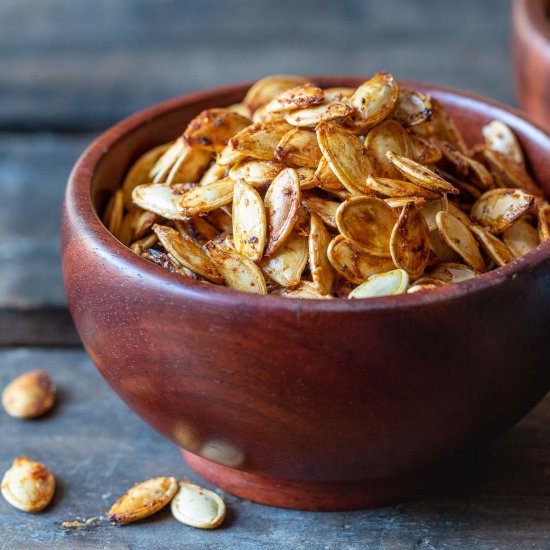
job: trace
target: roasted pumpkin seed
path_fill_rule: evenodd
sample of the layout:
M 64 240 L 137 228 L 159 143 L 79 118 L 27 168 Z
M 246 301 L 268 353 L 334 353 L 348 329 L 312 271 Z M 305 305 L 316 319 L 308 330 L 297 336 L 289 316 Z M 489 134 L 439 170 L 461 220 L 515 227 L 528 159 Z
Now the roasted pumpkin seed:
M 372 167 L 365 150 L 363 144 L 359 138 L 348 131 L 330 122 L 322 122 L 317 125 L 316 132 L 319 146 L 326 161 L 343 186 L 352 194 L 360 195 L 371 194 L 365 182 L 367 177 L 372 174 Z
M 11 416 L 17 418 L 32 418 L 40 416 L 49 411 L 54 404 L 56 388 L 47 371 L 41 369 L 37 369 L 23 374 L 17 377 L 8 384 L 2 393 L 2 404 L 7 413 Z
M 417 207 L 413 203 L 409 203 L 404 206 L 394 227 L 391 234 L 390 247 L 391 256 L 396 266 L 407 271 L 412 280 L 418 278 L 424 271 L 428 263 L 431 243 L 430 238 L 430 232 L 427 224 L 423 216 Z
M 390 259 L 369 254 L 346 239 L 341 235 L 339 235 L 331 241 L 327 252 L 329 260 L 338 273 L 351 282 L 359 285 L 365 281 L 372 275 L 390 270 L 394 267 L 393 261 Z
M 232 215 L 234 244 L 237 251 L 253 261 L 258 261 L 262 257 L 266 241 L 267 229 L 266 213 L 264 204 L 258 192 L 251 186 L 241 181 L 237 181 L 234 188 L 233 211 Z
M 170 502 L 178 490 L 178 483 L 176 479 L 172 477 L 158 477 L 136 484 L 131 488 L 121 497 L 117 501 L 110 509 L 108 513 L 109 521 L 114 524 L 123 523 L 128 523 L 140 520 L 150 516 L 160 510 Z
M 179 488 L 171 503 L 171 510 L 174 517 L 180 522 L 192 527 L 206 529 L 213 529 L 219 526 L 224 520 L 226 513 L 226 507 L 224 502 L 220 496 L 213 492 L 187 481 L 179 483 Z
M 481 254 L 476 240 L 469 228 L 458 218 L 453 213 L 441 211 L 436 214 L 436 220 L 439 231 L 445 243 L 459 255 L 463 258 L 465 262 L 477 271 L 484 272 L 486 269 L 485 263 Z
M 533 250 L 539 243 L 539 235 L 537 230 L 528 222 L 525 219 L 521 218 L 504 231 L 502 235 L 504 243 L 505 243 L 517 259 Z
M 400 269 L 396 269 L 388 272 L 373 275 L 365 282 L 361 284 L 351 291 L 347 298 L 353 299 L 367 298 L 398 295 L 405 293 L 409 284 L 409 277 L 407 271 Z
M 340 204 L 336 212 L 335 219 L 338 229 L 345 238 L 370 254 L 375 256 L 390 257 L 390 238 L 397 219 L 397 213 L 382 200 L 374 197 L 355 197 Z
M 55 490 L 55 480 L 53 475 L 43 464 L 34 461 L 22 455 L 14 460 L 11 467 L 5 474 L 2 480 L 1 487 L 1 491 L 2 495 L 7 502 L 16 508 L 25 512 L 37 512 L 42 510 L 49 504 L 53 497 Z
M 265 197 L 265 206 L 267 217 L 268 235 L 265 250 L 265 255 L 270 255 L 282 244 L 289 235 L 293 228 L 296 221 L 301 200 L 301 193 L 298 175 L 295 170 L 288 168 L 280 173 L 273 181 L 268 190 Z
M 480 225 L 487 228 L 494 234 L 500 234 L 508 228 L 525 214 L 530 209 L 534 202 L 534 197 L 518 189 L 494 189 L 483 194 L 472 207 L 470 215 L 472 219 Z
M 317 292 L 322 295 L 327 295 L 331 293 L 334 281 L 335 272 L 328 258 L 327 252 L 331 239 L 330 235 L 318 214 L 311 213 L 310 218 L 310 226 L 308 246 L 309 248 L 309 264 L 314 286 Z
M 168 253 L 172 255 L 178 263 L 210 281 L 216 283 L 223 282 L 215 266 L 201 248 L 197 246 L 189 236 L 185 236 L 176 230 L 166 226 L 155 224 L 153 230 Z
M 245 256 L 230 247 L 218 244 L 214 241 L 210 241 L 205 247 L 210 257 L 223 277 L 227 285 L 232 288 L 245 292 L 262 294 L 266 294 L 267 290 L 265 281 L 261 271 L 256 264 Z

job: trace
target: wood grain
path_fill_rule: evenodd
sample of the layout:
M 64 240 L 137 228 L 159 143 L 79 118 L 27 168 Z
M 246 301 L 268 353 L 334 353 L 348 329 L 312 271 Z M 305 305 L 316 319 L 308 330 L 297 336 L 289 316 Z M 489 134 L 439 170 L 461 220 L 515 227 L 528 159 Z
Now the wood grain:
M 175 521 L 167 510 L 142 522 L 123 527 L 100 526 L 84 531 L 64 531 L 59 524 L 63 521 L 98 515 L 134 483 L 156 475 L 187 477 L 203 483 L 185 467 L 177 449 L 132 414 L 102 379 L 83 351 L 13 349 L 0 351 L 0 388 L 18 374 L 38 366 L 49 370 L 59 388 L 59 402 L 47 417 L 33 421 L 16 421 L 0 411 L 0 473 L 6 470 L 15 456 L 26 454 L 47 464 L 56 475 L 60 488 L 52 505 L 43 514 L 31 515 L 17 511 L 0 498 L 0 550 L 55 548 L 59 550 L 149 548 L 164 550 L 184 547 L 194 550 L 225 548 L 251 550 L 277 548 L 308 550 L 316 548 L 357 550 L 365 548 L 375 550 L 475 548 L 479 550 L 550 547 L 550 430 L 550 396 L 512 431 L 497 441 L 472 464 L 470 476 L 465 484 L 444 496 L 377 510 L 342 513 L 295 512 L 258 505 L 224 494 L 229 510 L 228 518 L 221 530 L 209 532 L 189 528 Z
M 154 1 L 66 0 L 3 0 L 0 4 L 0 129 L 98 129 L 146 106 L 172 96 L 216 85 L 248 80 L 276 72 L 316 74 L 369 74 L 379 70 L 392 70 L 397 78 L 429 82 L 473 91 L 507 102 L 513 102 L 509 63 L 508 32 L 509 0 L 464 0 L 459 2 L 388 0 L 321 0 L 316 3 L 292 0 L 239 0 L 229 3 L 218 0 Z

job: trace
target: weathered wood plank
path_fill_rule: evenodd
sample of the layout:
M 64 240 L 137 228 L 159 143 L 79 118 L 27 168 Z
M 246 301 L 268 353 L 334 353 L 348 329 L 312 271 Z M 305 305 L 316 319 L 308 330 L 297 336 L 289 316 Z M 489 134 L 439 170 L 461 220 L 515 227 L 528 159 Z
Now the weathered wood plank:
M 48 134 L 16 135 L 0 134 L 0 259 L 1 263 L 0 290 L 0 345 L 71 345 L 79 342 L 66 309 L 66 301 L 61 274 L 59 250 L 59 228 L 62 199 L 68 174 L 75 160 L 93 136 L 56 136 Z
M 438 0 L 352 0 L 304 2 L 293 0 L 238 0 L 230 3 L 219 0 L 188 0 L 184 2 L 143 0 L 113 2 L 108 0 L 3 0 L 0 4 L 0 129 L 51 129 L 102 128 L 120 118 L 157 101 L 197 89 L 260 77 L 268 73 L 289 72 L 312 74 L 368 74 L 385 68 L 399 77 L 443 84 L 471 90 L 507 102 L 513 102 L 508 41 L 509 0 L 442 2 Z
M 309 513 L 289 511 L 261 506 L 226 495 L 230 513 L 225 527 L 212 533 L 185 527 L 172 519 L 168 510 L 146 521 L 119 528 L 104 525 L 84 531 L 64 532 L 59 523 L 79 516 L 90 517 L 107 509 L 113 501 L 133 483 L 155 475 L 173 475 L 197 479 L 182 462 L 176 449 L 131 413 L 107 386 L 84 353 L 78 350 L 38 350 L 12 349 L 0 351 L 0 387 L 25 370 L 39 366 L 50 370 L 59 387 L 59 402 L 48 417 L 33 421 L 16 421 L 0 411 L 0 473 L 7 469 L 15 455 L 26 454 L 44 462 L 55 472 L 60 486 L 54 502 L 44 513 L 33 515 L 18 512 L 0 498 L 0 550 L 47 548 L 66 549 L 103 548 L 206 549 L 210 548 L 245 549 L 277 548 L 308 549 L 371 549 L 375 550 L 476 548 L 481 549 L 550 548 L 550 430 L 550 397 L 511 432 L 490 446 L 477 463 L 475 473 L 465 485 L 444 496 L 383 509 L 348 513 Z

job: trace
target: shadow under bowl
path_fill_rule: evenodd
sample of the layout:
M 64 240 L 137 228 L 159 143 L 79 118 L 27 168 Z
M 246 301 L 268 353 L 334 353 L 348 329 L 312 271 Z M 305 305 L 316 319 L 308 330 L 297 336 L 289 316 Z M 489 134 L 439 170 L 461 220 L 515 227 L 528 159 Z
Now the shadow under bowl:
M 425 490 L 459 458 L 485 444 L 515 424 L 543 397 L 550 385 L 550 337 L 550 240 L 514 263 L 463 283 L 424 293 L 364 300 L 297 300 L 240 293 L 227 288 L 187 281 L 137 256 L 110 235 L 96 214 L 110 192 L 117 188 L 129 166 L 146 149 L 179 136 L 188 121 L 204 108 L 231 104 L 241 100 L 249 84 L 239 84 L 173 99 L 132 116 L 105 132 L 82 154 L 71 174 L 65 197 L 62 227 L 63 272 L 70 308 L 82 341 L 98 369 L 124 401 L 148 423 L 183 449 L 190 466 L 210 481 L 239 496 L 276 506 L 316 510 L 337 510 L 379 506 L 409 498 Z M 480 127 L 492 119 L 499 119 L 513 127 L 525 149 L 533 175 L 550 191 L 550 137 L 515 110 L 466 93 L 415 83 L 402 83 L 438 98 L 453 116 L 470 145 L 481 140 Z M 316 77 L 322 86 L 357 86 L 363 79 L 354 77 Z

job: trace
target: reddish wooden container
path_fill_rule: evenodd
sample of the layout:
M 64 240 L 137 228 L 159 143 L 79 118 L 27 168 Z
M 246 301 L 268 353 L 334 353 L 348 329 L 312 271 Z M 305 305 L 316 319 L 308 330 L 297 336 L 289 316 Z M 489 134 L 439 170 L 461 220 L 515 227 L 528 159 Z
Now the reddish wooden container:
M 173 99 L 127 119 L 104 133 L 84 152 L 72 172 L 67 188 L 62 227 L 63 269 L 70 308 L 85 347 L 102 374 L 127 404 L 152 426 L 183 449 L 190 466 L 207 479 L 240 496 L 278 506 L 317 510 L 351 509 L 397 502 L 427 488 L 444 466 L 510 428 L 540 400 L 550 386 L 550 241 L 505 267 L 456 286 L 445 287 L 429 293 L 364 300 L 310 301 L 247 294 L 184 280 L 134 255 L 107 232 L 96 215 L 96 205 L 104 203 L 107 191 L 114 189 L 133 160 L 146 149 L 175 137 L 198 111 L 207 107 L 231 104 L 243 98 L 247 83 Z M 449 108 L 470 144 L 480 140 L 480 126 L 495 117 L 509 124 L 519 134 L 536 178 L 550 189 L 550 138 L 514 110 L 474 96 L 437 87 L 407 83 L 438 98 Z M 318 78 L 322 85 L 358 85 L 362 78 Z
M 513 47 L 512 46 L 514 75 L 517 97 L 522 108 L 531 115 L 540 123 L 550 129 L 550 0 L 514 0 L 512 10 Z

